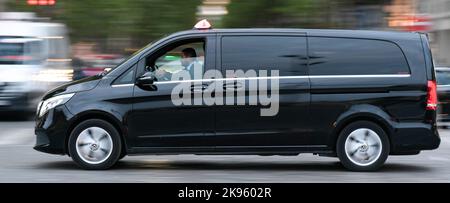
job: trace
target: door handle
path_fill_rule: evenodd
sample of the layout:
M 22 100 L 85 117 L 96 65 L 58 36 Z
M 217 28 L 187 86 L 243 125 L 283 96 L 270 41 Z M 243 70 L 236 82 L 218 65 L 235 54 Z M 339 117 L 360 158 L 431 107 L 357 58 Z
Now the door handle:
M 209 86 L 205 84 L 201 84 L 203 85 L 191 85 L 191 91 L 194 92 L 202 92 Z
M 242 88 L 243 86 L 244 85 L 240 82 L 235 82 L 237 81 L 230 83 L 225 83 L 223 86 L 224 89 L 227 90 L 237 90 Z

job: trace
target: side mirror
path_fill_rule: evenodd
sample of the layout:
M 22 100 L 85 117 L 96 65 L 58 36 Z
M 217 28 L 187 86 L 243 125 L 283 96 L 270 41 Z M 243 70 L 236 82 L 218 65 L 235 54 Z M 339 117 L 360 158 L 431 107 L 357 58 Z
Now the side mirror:
M 143 90 L 150 91 L 157 91 L 157 87 L 154 85 L 154 81 L 157 81 L 157 79 L 153 74 L 152 72 L 146 72 L 146 73 L 136 79 L 135 85 L 141 89 Z
M 146 72 L 141 76 L 137 78 L 135 84 L 140 87 L 149 86 L 153 84 L 156 79 L 152 72 Z

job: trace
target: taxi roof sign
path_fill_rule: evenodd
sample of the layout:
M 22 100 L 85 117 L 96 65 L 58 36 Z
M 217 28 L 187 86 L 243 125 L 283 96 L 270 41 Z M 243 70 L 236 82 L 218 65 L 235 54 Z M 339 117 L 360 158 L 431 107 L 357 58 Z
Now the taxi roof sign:
M 205 19 L 204 19 L 200 21 L 195 24 L 194 28 L 197 29 L 201 30 L 204 29 L 211 29 L 212 27 L 210 23 Z

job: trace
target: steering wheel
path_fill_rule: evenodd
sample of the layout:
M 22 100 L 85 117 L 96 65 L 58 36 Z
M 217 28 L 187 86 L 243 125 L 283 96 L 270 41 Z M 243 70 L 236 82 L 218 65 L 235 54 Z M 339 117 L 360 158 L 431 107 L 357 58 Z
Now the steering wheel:
M 154 72 L 154 71 L 159 69 L 159 65 L 158 67 L 155 63 L 155 65 L 146 65 L 145 69 L 147 73 L 148 72 Z

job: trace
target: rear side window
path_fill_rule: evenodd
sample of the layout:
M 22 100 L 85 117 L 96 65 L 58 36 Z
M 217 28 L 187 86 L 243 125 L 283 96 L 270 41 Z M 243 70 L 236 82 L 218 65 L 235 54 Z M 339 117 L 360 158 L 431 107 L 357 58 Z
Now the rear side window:
M 287 76 L 306 75 L 307 68 L 306 67 L 307 60 L 306 55 L 306 37 L 286 36 L 224 36 L 222 39 L 222 71 L 231 70 L 241 70 L 246 71 L 252 69 L 256 71 L 261 70 L 279 70 L 279 76 Z
M 390 42 L 377 40 L 356 39 L 338 38 L 309 37 L 310 53 L 310 75 L 366 75 L 389 74 L 409 74 L 410 72 L 407 62 L 400 48 L 395 44 Z

